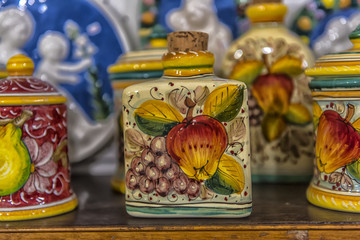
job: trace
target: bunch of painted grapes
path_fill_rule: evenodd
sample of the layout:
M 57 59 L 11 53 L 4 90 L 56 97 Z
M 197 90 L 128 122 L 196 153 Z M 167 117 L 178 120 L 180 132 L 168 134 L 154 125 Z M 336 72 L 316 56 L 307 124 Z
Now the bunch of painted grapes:
M 150 144 L 150 148 L 145 148 L 142 152 L 141 157 L 135 157 L 132 159 L 130 167 L 126 174 L 126 184 L 129 189 L 133 190 L 138 189 L 145 194 L 149 194 L 155 191 L 159 195 L 163 197 L 174 191 L 178 194 L 185 194 L 191 199 L 195 199 L 200 195 L 201 185 L 198 181 L 188 178 L 186 174 L 181 169 L 176 162 L 172 160 L 172 159 L 166 150 L 166 141 L 165 137 L 155 137 Z

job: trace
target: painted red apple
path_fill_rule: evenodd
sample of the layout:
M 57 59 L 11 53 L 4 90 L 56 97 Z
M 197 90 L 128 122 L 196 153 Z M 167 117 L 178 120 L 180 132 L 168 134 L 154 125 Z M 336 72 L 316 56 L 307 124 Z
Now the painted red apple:
M 167 136 L 166 144 L 169 155 L 176 161 L 187 176 L 196 180 L 205 180 L 211 177 L 215 173 L 219 163 L 220 158 L 226 149 L 228 143 L 226 130 L 225 129 L 221 122 L 209 116 L 201 115 L 191 118 L 192 112 L 191 107 L 186 118 L 182 123 L 177 125 L 171 129 Z
M 360 135 L 349 121 L 352 117 L 354 113 L 354 106 L 349 104 L 346 118 L 341 117 L 340 114 L 332 110 L 327 110 L 323 112 L 320 118 L 317 130 L 316 149 L 317 165 L 320 171 L 327 173 L 333 172 L 337 169 L 355 161 L 359 159 L 360 155 Z
M 264 112 L 282 115 L 287 113 L 294 87 L 293 84 L 292 79 L 286 75 L 282 74 L 266 74 L 264 75 L 260 75 L 252 86 L 253 94 L 257 101 L 259 105 L 263 110 Z

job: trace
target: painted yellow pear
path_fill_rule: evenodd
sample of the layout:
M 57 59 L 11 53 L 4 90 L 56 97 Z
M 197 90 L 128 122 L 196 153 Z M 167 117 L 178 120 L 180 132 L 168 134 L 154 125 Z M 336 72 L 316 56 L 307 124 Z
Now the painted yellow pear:
M 17 191 L 25 184 L 29 177 L 31 169 L 31 162 L 29 154 L 27 149 L 21 139 L 22 132 L 21 129 L 16 127 L 13 123 L 9 123 L 4 126 L 0 126 L 0 196 L 4 196 L 8 195 Z

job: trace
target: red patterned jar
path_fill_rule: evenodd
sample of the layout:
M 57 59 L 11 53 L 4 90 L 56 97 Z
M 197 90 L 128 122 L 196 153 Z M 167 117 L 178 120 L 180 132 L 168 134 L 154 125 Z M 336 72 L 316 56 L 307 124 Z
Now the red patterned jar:
M 5 221 L 31 219 L 58 215 L 73 210 L 77 205 L 77 199 L 70 185 L 70 169 L 67 151 L 67 117 L 66 98 L 59 93 L 52 85 L 32 77 L 34 66 L 30 59 L 22 55 L 17 55 L 10 59 L 7 65 L 9 77 L 0 80 L 0 185 L 0 220 Z

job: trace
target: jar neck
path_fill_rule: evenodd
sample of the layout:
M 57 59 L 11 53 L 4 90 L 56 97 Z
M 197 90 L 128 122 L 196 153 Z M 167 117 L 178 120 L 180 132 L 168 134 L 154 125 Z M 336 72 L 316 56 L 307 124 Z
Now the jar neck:
M 213 74 L 213 70 L 214 58 L 213 54 L 207 51 L 188 51 L 184 52 L 180 51 L 181 52 L 169 52 L 163 56 L 164 76 L 181 77 L 186 77 L 199 75 L 206 74 Z
M 286 28 L 283 22 L 279 22 L 273 21 L 275 22 L 259 22 L 251 23 L 251 25 L 250 25 L 252 29 L 259 28 L 284 28 L 284 29 Z

